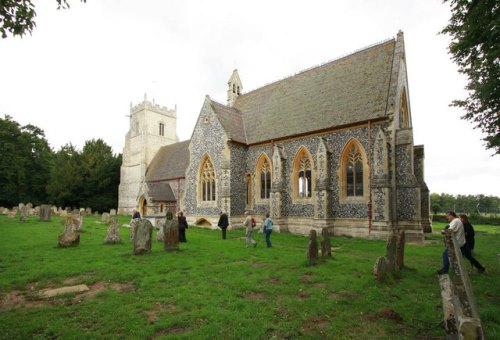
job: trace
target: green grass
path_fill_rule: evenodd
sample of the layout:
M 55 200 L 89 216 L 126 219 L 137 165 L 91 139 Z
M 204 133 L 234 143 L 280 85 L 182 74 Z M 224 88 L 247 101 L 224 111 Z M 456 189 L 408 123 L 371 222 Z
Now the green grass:
M 0 339 L 49 338 L 215 338 L 219 339 L 312 338 L 377 338 L 412 339 L 444 336 L 443 317 L 438 279 L 434 271 L 440 267 L 443 244 L 439 232 L 445 225 L 435 225 L 436 234 L 428 235 L 426 245 L 406 245 L 404 270 L 388 277 L 381 284 L 373 279 L 372 270 L 376 258 L 385 254 L 385 242 L 338 237 L 331 238 L 334 249 L 333 258 L 313 267 L 306 266 L 306 238 L 288 234 L 272 234 L 273 249 L 266 249 L 263 234 L 257 234 L 258 248 L 245 248 L 242 231 L 228 231 L 228 240 L 221 240 L 220 232 L 190 227 L 187 231 L 188 243 L 180 245 L 181 252 L 165 253 L 161 243 L 154 241 L 152 253 L 133 257 L 128 228 L 120 228 L 123 243 L 114 245 L 103 245 L 107 227 L 93 217 L 86 218 L 79 248 L 61 248 L 57 247 L 57 237 L 64 229 L 58 217 L 53 217 L 51 222 L 40 222 L 33 216 L 27 224 L 0 215 Z M 487 338 L 500 338 L 500 269 L 496 254 L 500 249 L 500 226 L 475 226 L 477 233 L 475 256 L 487 269 L 487 274 L 481 275 L 474 272 L 470 275 Z M 94 297 L 84 298 L 75 293 L 43 300 L 38 295 L 38 290 L 82 283 L 90 286 L 100 284 L 109 286 Z M 136 290 L 121 292 L 111 288 L 111 284 L 132 284 Z M 15 293 L 23 299 L 15 307 L 5 303 Z M 390 309 L 402 317 L 384 317 L 384 309 Z M 71 284 L 62 282 L 69 278 L 74 278 Z M 130 218 L 120 217 L 123 224 Z

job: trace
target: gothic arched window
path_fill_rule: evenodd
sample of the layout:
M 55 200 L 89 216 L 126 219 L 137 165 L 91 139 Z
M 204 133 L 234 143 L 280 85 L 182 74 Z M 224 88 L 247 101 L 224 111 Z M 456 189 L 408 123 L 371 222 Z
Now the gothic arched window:
M 366 154 L 360 143 L 357 140 L 353 139 L 347 143 L 341 157 L 339 178 L 340 194 L 341 199 L 354 200 L 358 201 L 360 199 L 364 200 L 368 199 L 368 168 Z
M 200 168 L 200 186 L 199 184 L 200 192 L 200 197 L 202 202 L 210 202 L 216 200 L 216 191 L 215 172 L 214 168 L 210 159 L 206 157 Z
M 261 166 L 260 167 L 260 198 L 263 199 L 269 199 L 270 197 L 271 185 L 271 168 L 269 160 L 268 161 L 267 156 L 263 161 Z
M 301 199 L 311 198 L 313 189 L 313 163 L 312 158 L 308 150 L 304 147 L 302 147 L 297 154 L 294 161 L 294 189 L 295 197 Z

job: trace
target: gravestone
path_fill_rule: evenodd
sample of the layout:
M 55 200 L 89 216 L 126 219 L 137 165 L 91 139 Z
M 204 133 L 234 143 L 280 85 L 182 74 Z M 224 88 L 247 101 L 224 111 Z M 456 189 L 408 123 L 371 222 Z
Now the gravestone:
M 94 215 L 96 218 L 99 214 L 99 212 L 97 211 L 96 212 L 95 210 Z
M 77 231 L 82 231 L 83 229 L 83 217 L 78 209 L 74 209 L 76 210 L 73 210 L 71 215 L 75 221 L 76 225 Z
M 58 216 L 58 210 L 56 206 L 52 206 L 51 209 L 51 214 L 56 215 L 54 216 Z
M 31 203 L 27 203 L 26 206 L 28 209 L 32 209 L 33 208 L 33 204 Z
M 323 228 L 321 232 L 322 234 L 321 248 L 322 252 L 322 256 L 323 258 L 327 257 L 331 257 L 331 241 L 329 236 L 329 232 L 327 228 Z
M 88 206 L 85 210 L 86 217 L 87 216 L 91 216 L 92 214 L 92 209 L 89 207 Z
M 396 265 L 397 269 L 402 270 L 404 267 L 404 258 L 405 238 L 405 231 L 403 230 L 398 233 L 397 242 L 397 246 Z
M 29 215 L 29 211 L 28 207 L 23 205 L 21 210 L 20 221 L 23 222 L 27 222 L 28 220 Z
M 39 218 L 40 221 L 50 221 L 51 215 L 51 209 L 49 205 L 41 205 L 40 209 Z
M 107 244 L 113 244 L 121 242 L 121 238 L 119 232 L 118 221 L 116 217 L 113 217 L 109 223 L 109 226 L 107 231 L 107 235 L 104 242 Z
M 109 214 L 111 215 L 109 216 L 116 216 L 117 212 L 116 209 L 111 209 Z
M 18 206 L 18 210 L 21 210 L 24 206 L 25 208 L 25 204 L 23 203 L 19 203 Z
M 318 261 L 318 246 L 316 230 L 311 230 L 309 235 L 309 239 L 306 253 L 307 257 L 307 264 L 309 265 L 313 265 L 317 263 Z
M 173 219 L 173 213 L 168 209 L 166 216 L 166 220 L 163 228 L 164 240 L 164 251 L 172 251 L 179 250 L 179 245 L 178 247 L 179 240 L 178 221 Z
M 136 224 L 134 229 L 133 246 L 133 255 L 141 255 L 151 251 L 152 243 L 152 233 L 153 227 L 150 221 L 146 219 L 139 219 Z
M 376 279 L 379 281 L 383 280 L 387 274 L 387 270 L 388 271 L 386 258 L 381 256 L 382 257 L 378 257 L 375 263 L 373 273 Z
M 40 213 L 40 211 L 41 207 L 39 206 L 35 206 L 34 209 L 34 215 L 39 215 Z M 49 208 L 50 210 L 50 207 Z
M 63 217 L 67 217 L 68 215 L 67 211 L 61 208 L 59 208 L 59 216 Z
M 397 234 L 392 228 L 388 235 L 387 243 L 386 248 L 386 256 L 387 271 L 392 273 L 395 269 L 396 265 L 396 256 L 397 238 Z
M 135 229 L 139 220 L 141 219 L 137 218 L 136 219 L 132 219 L 130 223 L 130 240 L 134 241 L 133 240 Z
M 109 213 L 103 213 L 101 219 L 101 221 L 105 222 L 109 222 L 109 217 L 110 217 Z
M 164 233 L 165 219 L 159 219 L 158 222 L 158 230 L 156 236 L 156 240 L 162 242 L 164 241 Z
M 78 246 L 80 241 L 80 235 L 77 229 L 78 225 L 78 221 L 71 217 L 67 217 L 65 223 L 65 231 L 59 237 L 58 243 L 60 247 L 65 247 Z
M 7 217 L 10 218 L 15 218 L 17 213 L 17 210 L 11 209 L 13 210 L 7 210 Z

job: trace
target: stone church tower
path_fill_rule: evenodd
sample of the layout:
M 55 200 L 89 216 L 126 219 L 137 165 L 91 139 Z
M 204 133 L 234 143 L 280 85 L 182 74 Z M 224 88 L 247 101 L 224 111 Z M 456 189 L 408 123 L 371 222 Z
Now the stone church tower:
M 178 142 L 178 138 L 176 134 L 176 109 L 169 109 L 149 101 L 145 94 L 143 102 L 135 106 L 130 106 L 130 126 L 125 138 L 125 144 L 122 158 L 121 175 L 119 189 L 118 214 L 129 214 L 135 208 L 139 208 L 144 215 L 142 205 L 146 206 L 146 202 L 141 202 L 139 195 L 144 182 L 147 168 L 161 147 Z

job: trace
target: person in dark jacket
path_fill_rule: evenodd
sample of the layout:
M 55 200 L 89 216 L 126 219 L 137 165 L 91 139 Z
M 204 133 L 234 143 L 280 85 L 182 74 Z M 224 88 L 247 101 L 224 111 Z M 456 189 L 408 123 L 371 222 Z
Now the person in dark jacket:
M 136 219 L 136 218 L 140 219 L 141 217 L 140 212 L 135 209 L 133 209 L 133 217 L 131 218 Z
M 186 217 L 184 216 L 182 211 L 179 211 L 178 215 L 177 213 L 178 219 L 179 238 L 179 242 L 183 242 L 183 243 L 187 242 L 185 233 L 188 226 L 186 219 Z
M 222 231 L 222 239 L 226 239 L 226 230 L 229 224 L 227 214 L 226 214 L 221 211 L 219 213 L 220 217 L 218 223 L 218 227 L 220 227 Z
M 475 241 L 474 234 L 474 229 L 470 222 L 466 214 L 459 214 L 459 217 L 462 222 L 464 229 L 465 234 L 466 244 L 472 252 L 474 248 Z

